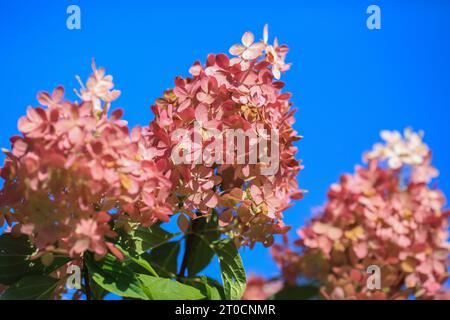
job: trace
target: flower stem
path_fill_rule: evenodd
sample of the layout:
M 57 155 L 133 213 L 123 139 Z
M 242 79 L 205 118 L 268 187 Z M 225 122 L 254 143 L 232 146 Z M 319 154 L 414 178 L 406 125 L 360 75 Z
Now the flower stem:
M 199 223 L 198 219 L 193 219 L 192 222 L 188 232 L 185 238 L 185 249 L 181 265 L 180 270 L 178 274 L 178 278 L 184 277 L 186 272 L 187 266 L 187 264 L 189 260 L 190 255 L 192 251 L 193 240 L 195 236 L 194 234 L 199 231 L 198 229 Z
M 88 269 L 83 257 L 83 274 L 85 289 L 86 300 L 92 300 L 91 290 L 90 285 L 90 279 Z

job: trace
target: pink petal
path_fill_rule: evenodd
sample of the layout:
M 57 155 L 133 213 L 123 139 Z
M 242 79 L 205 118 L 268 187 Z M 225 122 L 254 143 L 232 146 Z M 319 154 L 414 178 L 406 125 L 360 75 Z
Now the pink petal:
M 142 192 L 142 198 L 144 202 L 147 206 L 152 207 L 154 206 L 156 201 L 154 197 L 151 193 L 146 192 Z
M 53 100 L 56 101 L 60 101 L 64 95 L 64 87 L 62 86 L 57 86 L 59 87 L 55 88 L 52 94 Z
M 198 122 L 205 123 L 208 121 L 208 109 L 206 105 L 204 104 L 199 104 L 195 110 L 195 118 Z
M 197 64 L 195 64 L 189 69 L 189 73 L 193 75 L 193 76 L 197 76 L 201 73 L 202 69 L 201 65 Z
M 101 167 L 100 163 L 97 162 L 91 166 L 91 174 L 93 178 L 93 179 L 97 180 L 101 180 L 103 179 L 103 175 L 104 171 L 102 165 Z
M 118 258 L 118 260 L 122 261 L 124 260 L 124 256 L 122 252 L 111 243 L 109 242 L 107 242 L 105 243 L 111 253 Z
M 69 139 L 72 144 L 78 145 L 82 143 L 84 138 L 84 136 L 82 130 L 78 127 L 73 127 L 69 132 Z
M 135 194 L 139 191 L 140 187 L 138 181 L 135 179 L 131 177 L 130 180 L 130 185 L 128 189 L 128 192 L 131 194 Z
M 22 156 L 26 153 L 28 146 L 26 142 L 21 139 L 19 139 L 14 142 L 13 147 L 12 154 L 17 157 L 21 157 Z
M 74 246 L 73 246 L 71 250 L 76 253 L 82 253 L 88 249 L 90 244 L 90 240 L 85 238 L 84 238 L 76 241 Z
M 39 123 L 46 119 L 46 115 L 45 112 L 39 111 L 37 110 L 43 110 L 40 108 L 36 108 L 28 107 L 27 110 L 27 117 L 28 117 L 30 121 Z
M 39 92 L 37 96 L 37 101 L 38 99 L 39 103 L 45 106 L 47 106 L 51 103 L 52 99 L 49 93 L 45 92 Z
M 265 24 L 263 30 L 263 37 L 264 43 L 267 43 L 268 41 L 268 24 Z
M 177 221 L 178 226 L 183 233 L 185 233 L 188 231 L 190 223 L 190 220 L 182 213 L 181 213 L 178 218 Z
M 247 48 L 240 44 L 235 44 L 237 45 L 234 45 L 229 49 L 229 53 L 232 55 L 239 56 L 246 50 L 246 49 Z
M 304 196 L 304 191 L 303 191 L 299 190 L 301 191 L 296 191 L 290 194 L 290 198 L 294 200 L 299 200 L 303 198 Z
M 32 132 L 37 126 L 35 123 L 29 121 L 27 117 L 23 116 L 25 117 L 21 117 L 18 122 L 18 130 L 25 134 L 28 133 Z
M 254 35 L 250 32 L 246 32 L 242 37 L 242 44 L 243 42 L 244 46 L 249 47 L 253 44 L 254 40 Z
M 368 252 L 368 248 L 366 243 L 362 242 L 354 246 L 354 251 L 356 255 L 359 259 L 362 259 L 366 257 Z
M 266 45 L 262 42 L 257 42 L 253 44 L 252 44 L 249 49 L 256 50 L 260 51 L 262 54 L 262 52 L 266 47 Z
M 205 205 L 210 208 L 215 208 L 217 206 L 218 202 L 218 198 L 217 196 L 214 192 L 210 191 L 210 192 L 205 200 Z
M 253 199 L 258 206 L 263 200 L 262 195 L 261 197 L 262 193 L 260 189 L 260 188 L 255 185 L 251 185 L 250 188 L 250 193 Z
M 242 53 L 242 58 L 246 60 L 253 60 L 257 58 L 261 55 L 261 51 L 257 49 L 254 49 L 250 48 L 246 50 L 245 50 L 243 54 Z
M 218 54 L 216 57 L 216 61 L 217 65 L 223 69 L 225 69 L 229 67 L 230 63 L 230 61 L 227 55 L 223 54 Z
M 199 101 L 209 103 L 213 102 L 213 99 L 211 102 L 211 97 L 207 94 L 203 92 L 198 92 L 200 93 L 197 93 L 196 97 Z
M 117 108 L 119 109 L 115 109 L 111 114 L 111 118 L 112 120 L 116 120 L 121 119 L 124 113 L 123 109 Z
M 245 177 L 248 177 L 250 173 L 250 166 L 248 165 L 244 165 L 242 168 L 242 172 Z
M 226 225 L 230 223 L 233 217 L 231 208 L 230 210 L 229 208 L 228 210 L 225 210 L 221 215 L 220 213 L 219 219 L 219 223 L 223 222 L 223 225 Z
M 275 78 L 275 79 L 279 80 L 281 76 L 281 75 L 280 71 L 278 67 L 273 66 L 272 71 L 273 75 Z

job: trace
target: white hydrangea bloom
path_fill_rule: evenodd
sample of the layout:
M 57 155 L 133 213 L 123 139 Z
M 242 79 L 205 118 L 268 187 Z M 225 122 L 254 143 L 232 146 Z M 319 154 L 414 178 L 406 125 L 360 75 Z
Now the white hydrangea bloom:
M 383 144 L 379 143 L 374 145 L 373 149 L 365 154 L 365 160 L 378 159 L 382 161 L 387 161 L 388 166 L 393 169 L 397 169 L 405 165 L 416 166 L 424 163 L 429 152 L 428 146 L 422 141 L 423 135 L 423 131 L 414 132 L 409 128 L 405 128 L 403 136 L 397 131 L 389 131 L 385 130 L 381 132 L 380 136 L 386 142 Z

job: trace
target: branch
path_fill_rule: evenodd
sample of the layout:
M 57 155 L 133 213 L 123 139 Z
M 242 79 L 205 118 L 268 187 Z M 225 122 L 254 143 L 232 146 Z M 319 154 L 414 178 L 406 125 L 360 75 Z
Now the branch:
M 91 290 L 90 285 L 90 279 L 88 269 L 83 257 L 83 275 L 85 287 L 85 291 L 86 299 L 88 300 L 92 300 Z
M 199 219 L 193 219 L 192 222 L 188 232 L 185 238 L 185 249 L 181 265 L 180 270 L 178 274 L 178 279 L 185 276 L 185 274 L 187 267 L 188 260 L 192 250 L 192 246 L 193 240 L 195 236 L 194 234 L 200 230 L 197 230 L 199 225 L 198 220 Z

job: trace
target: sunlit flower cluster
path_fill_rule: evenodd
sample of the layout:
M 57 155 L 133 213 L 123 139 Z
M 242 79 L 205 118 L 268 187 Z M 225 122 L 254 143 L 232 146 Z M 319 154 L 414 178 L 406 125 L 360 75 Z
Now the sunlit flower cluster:
M 256 241 L 268 246 L 273 243 L 273 234 L 285 233 L 289 228 L 282 223 L 282 212 L 289 207 L 291 198 L 299 199 L 302 194 L 297 185 L 296 176 L 301 167 L 295 156 L 297 149 L 292 143 L 300 138 L 292 128 L 294 111 L 289 100 L 291 94 L 280 92 L 285 83 L 275 80 L 290 66 L 283 62 L 288 47 L 268 44 L 268 31 L 265 27 L 263 41 L 254 42 L 254 35 L 247 31 L 242 38 L 242 44 L 234 45 L 229 51 L 238 57 L 231 59 L 225 54 L 209 54 L 205 66 L 197 61 L 190 69 L 191 77 L 175 79 L 175 87 L 167 91 L 152 107 L 155 117 L 148 127 L 141 129 L 146 142 L 143 148 L 149 154 L 156 157 L 157 163 L 161 162 L 170 166 L 168 173 L 174 186 L 171 201 L 182 212 L 179 219 L 181 228 L 186 228 L 187 217 L 193 218 L 218 214 L 221 226 L 241 244 L 253 246 Z M 236 143 L 232 150 L 224 150 L 231 145 L 228 139 L 219 150 L 212 147 L 220 135 L 230 129 L 254 132 L 256 139 L 271 140 L 261 130 L 276 132 L 279 137 L 279 155 L 275 154 L 270 141 L 264 151 L 273 152 L 279 165 L 278 171 L 266 176 L 260 172 L 269 164 L 264 162 L 253 164 L 244 161 L 231 163 L 216 161 L 218 153 L 231 154 L 233 159 L 248 157 L 250 143 L 246 144 L 244 152 L 240 154 Z M 194 158 L 196 151 L 200 151 L 200 160 L 180 164 L 173 161 L 173 149 L 190 144 L 188 155 Z
M 301 199 L 302 191 L 298 189 L 296 176 L 301 167 L 295 156 L 297 150 L 292 143 L 300 138 L 292 127 L 294 120 L 288 93 L 281 93 L 284 83 L 276 80 L 290 67 L 284 61 L 288 47 L 268 43 L 268 30 L 266 25 L 262 41 L 255 42 L 252 34 L 247 31 L 242 38 L 242 45 L 234 45 L 229 51 L 237 57 L 231 59 L 225 54 L 209 55 L 205 65 L 196 62 L 189 70 L 193 77 L 186 78 L 176 77 L 174 88 L 168 91 L 151 107 L 156 116 L 149 126 L 129 129 L 126 121 L 122 120 L 123 110 L 110 110 L 111 102 L 119 97 L 121 91 L 115 90 L 112 77 L 92 63 L 93 72 L 85 86 L 77 76 L 82 88 L 76 92 L 81 102 L 70 102 L 64 98 L 64 88 L 58 87 L 51 93 L 42 92 L 38 94 L 39 107 L 29 107 L 26 116 L 19 119 L 18 128 L 22 135 L 11 137 L 11 151 L 3 149 L 6 158 L 0 174 L 4 181 L 0 194 L 0 225 L 8 223 L 10 232 L 28 235 L 40 252 L 57 251 L 76 257 L 89 250 L 102 257 L 108 250 L 120 256 L 112 241 L 116 234 L 112 226 L 126 227 L 128 220 L 147 227 L 158 221 L 167 222 L 174 212 L 180 212 L 178 220 L 183 231 L 189 228 L 190 218 L 218 215 L 221 228 L 241 244 L 253 246 L 258 241 L 269 247 L 273 241 L 273 234 L 285 233 L 289 228 L 283 224 L 282 213 L 290 204 L 291 199 Z M 227 129 L 241 130 L 256 135 L 242 149 L 237 142 L 231 153 L 236 162 L 228 163 L 215 160 L 217 149 L 207 148 L 210 142 Z M 191 136 L 200 137 L 200 144 L 195 144 L 192 153 L 202 148 L 202 161 L 181 165 L 173 161 L 173 148 L 185 145 Z M 237 159 L 249 158 L 253 149 L 267 156 L 257 163 L 249 163 Z M 271 167 L 274 157 L 276 161 L 275 171 L 269 175 L 261 173 Z M 252 143 L 263 139 L 266 143 L 255 148 Z M 229 157 L 230 152 L 224 149 L 224 157 Z M 183 128 L 187 134 L 176 134 Z M 270 135 L 274 131 L 277 139 Z
M 87 82 L 87 86 L 81 90 L 82 103 L 73 103 L 64 99 L 64 89 L 58 86 L 51 94 L 44 92 L 38 94 L 39 107 L 28 107 L 27 115 L 19 119 L 18 126 L 22 136 L 12 136 L 12 151 L 4 150 L 6 156 L 4 167 L 0 169 L 4 184 L 0 192 L 1 221 L 4 216 L 13 227 L 12 231 L 29 235 L 38 249 L 42 251 L 60 250 L 76 257 L 88 250 L 102 256 L 109 250 L 118 255 L 118 252 L 109 240 L 115 236 L 110 224 L 117 216 L 150 225 L 157 221 L 167 221 L 172 211 L 167 201 L 171 182 L 161 173 L 165 170 L 140 152 L 140 128 L 135 129 L 130 134 L 126 121 L 121 119 L 123 111 L 118 109 L 108 113 L 110 102 L 119 96 L 119 91 L 111 91 L 113 86 L 111 76 L 106 76 L 103 69 L 97 69 L 93 63 L 94 73 Z
M 295 254 L 286 243 L 273 248 L 274 258 L 279 264 L 288 282 L 294 282 L 298 275 L 319 280 L 322 284 L 322 295 L 330 299 L 383 299 L 406 298 L 412 295 L 417 298 L 435 298 L 444 296 L 443 285 L 448 275 L 448 255 L 450 247 L 448 241 L 448 212 L 444 212 L 445 197 L 439 190 L 428 186 L 432 178 L 437 176 L 437 170 L 430 165 L 431 154 L 428 148 L 421 140 L 421 136 L 406 129 L 404 138 L 397 132 L 383 132 L 382 136 L 386 141 L 386 145 L 378 145 L 375 152 L 368 153 L 366 157 L 369 162 L 367 167 L 357 167 L 355 174 L 346 174 L 341 177 L 340 182 L 331 186 L 328 195 L 328 201 L 319 215 L 298 231 L 300 238 L 296 243 L 300 248 L 299 253 Z M 366 285 L 369 274 L 365 271 L 372 265 L 379 266 L 381 273 L 381 290 L 374 290 Z

